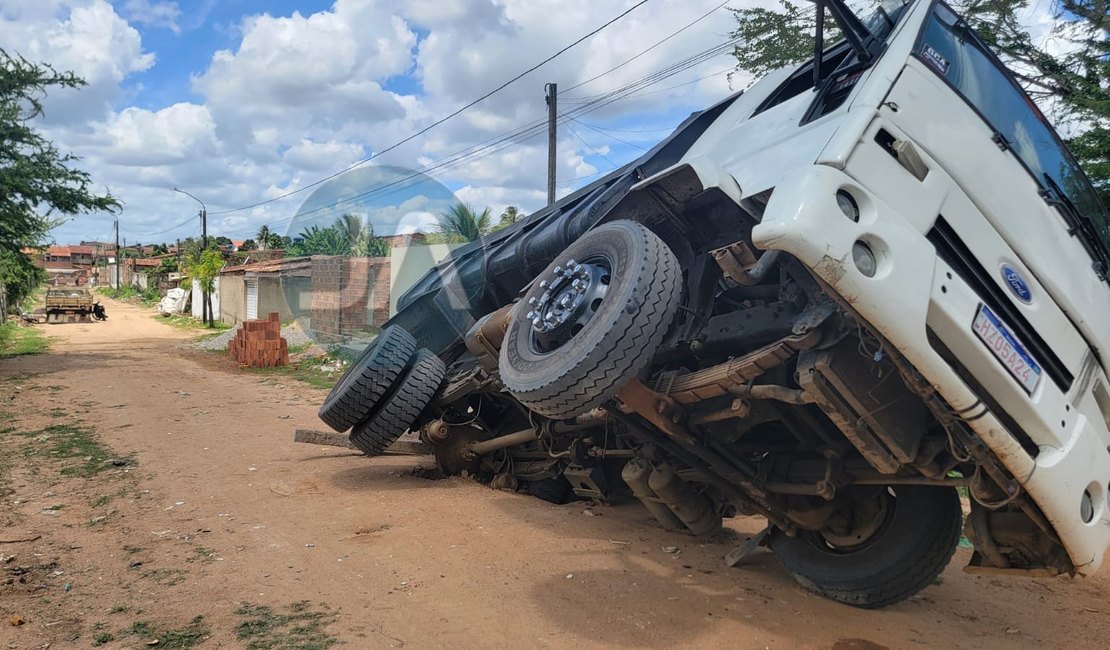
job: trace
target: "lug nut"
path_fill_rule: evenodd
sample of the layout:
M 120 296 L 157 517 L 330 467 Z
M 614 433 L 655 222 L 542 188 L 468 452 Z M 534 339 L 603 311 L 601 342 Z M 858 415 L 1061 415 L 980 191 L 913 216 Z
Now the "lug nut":
M 549 285 L 549 283 L 545 280 L 544 280 L 539 283 L 539 288 L 544 289 L 546 289 Z
M 577 262 L 572 258 L 567 260 L 567 266 L 568 268 L 577 266 Z
M 534 306 L 537 304 L 538 300 L 537 298 L 533 296 L 528 299 L 527 304 Z
M 534 319 L 536 315 L 536 311 L 529 311 L 526 315 L 526 319 L 530 320 Z

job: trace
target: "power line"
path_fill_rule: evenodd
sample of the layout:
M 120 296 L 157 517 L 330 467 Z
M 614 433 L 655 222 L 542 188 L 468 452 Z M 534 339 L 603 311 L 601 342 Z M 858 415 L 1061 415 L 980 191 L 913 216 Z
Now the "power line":
M 613 72 L 632 62 L 683 32 L 706 18 L 726 5 L 729 2 L 726 0 L 701 16 L 676 31 L 614 67 L 602 73 L 582 82 L 566 88 L 563 92 L 567 92 L 579 88 Z
M 226 214 L 246 210 L 277 201 L 319 185 L 401 146 L 462 113 L 551 61 L 572 48 L 603 30 L 646 3 L 649 0 L 641 0 L 620 14 L 568 45 L 542 61 L 453 112 L 418 131 L 358 162 L 348 167 L 300 188 L 251 205 L 210 213 L 214 215 Z
M 542 134 L 546 128 L 546 120 L 538 120 L 511 131 L 494 136 L 479 144 L 459 150 L 420 170 L 373 189 L 337 200 L 329 204 L 279 220 L 274 226 L 278 227 L 292 223 L 296 219 L 330 210 L 338 211 L 339 206 L 347 204 L 366 198 L 390 193 L 390 189 L 420 175 L 441 175 L 448 171 L 490 156 Z M 563 114 L 562 124 L 573 117 L 590 113 L 615 103 L 646 94 L 644 90 L 705 61 L 728 49 L 735 41 L 730 39 L 610 91 L 596 95 Z
M 599 131 L 619 133 L 630 133 L 634 134 L 639 133 L 660 133 L 673 131 L 674 126 L 656 129 L 615 129 L 587 123 L 577 120 L 576 121 L 581 125 L 594 130 Z
M 613 140 L 629 146 L 633 147 L 642 151 L 647 151 L 647 149 L 639 145 L 627 141 L 597 129 L 584 123 L 579 121 L 572 117 L 569 117 L 570 120 Z
M 568 124 L 564 123 L 565 128 L 580 142 L 594 153 L 607 161 L 611 164 L 615 166 L 618 164 L 596 149 L 579 136 L 575 130 Z
M 197 217 L 194 215 L 189 217 L 185 220 L 169 228 L 157 232 L 139 233 L 130 233 L 134 236 L 139 237 L 153 237 L 168 233 L 185 225 Z

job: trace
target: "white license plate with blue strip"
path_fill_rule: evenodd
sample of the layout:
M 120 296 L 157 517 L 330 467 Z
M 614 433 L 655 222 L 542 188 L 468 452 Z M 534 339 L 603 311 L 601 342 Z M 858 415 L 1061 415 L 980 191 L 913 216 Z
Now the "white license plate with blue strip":
M 1000 362 L 1026 391 L 1031 394 L 1036 388 L 1041 378 L 1042 369 L 1004 323 L 985 305 L 981 305 L 973 323 L 973 330 Z

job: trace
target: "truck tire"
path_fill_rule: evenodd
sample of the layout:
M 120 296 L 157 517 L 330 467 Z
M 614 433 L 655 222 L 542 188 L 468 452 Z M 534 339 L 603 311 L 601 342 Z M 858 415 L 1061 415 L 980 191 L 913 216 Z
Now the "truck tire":
M 565 419 L 580 415 L 611 399 L 630 380 L 638 376 L 650 362 L 679 306 L 681 290 L 681 269 L 671 249 L 651 231 L 637 222 L 618 220 L 599 226 L 568 247 L 539 277 L 515 307 L 500 355 L 499 370 L 504 385 L 526 408 L 553 419 Z M 560 300 L 568 296 L 567 307 Z
M 393 390 L 385 396 L 369 418 L 355 425 L 348 438 L 354 446 L 369 456 L 378 456 L 410 428 L 435 395 L 446 373 L 445 364 L 433 353 L 426 349 L 420 349 L 402 378 L 396 382 Z
M 383 329 L 377 338 L 369 344 L 334 386 L 318 411 L 319 418 L 337 432 L 343 432 L 368 417 L 411 360 L 416 346 L 413 337 L 401 327 L 393 325 Z
M 884 607 L 906 599 L 933 583 L 949 562 L 958 544 L 962 515 L 959 497 L 954 489 L 923 486 L 897 486 L 896 490 L 882 487 L 889 504 L 883 521 L 873 533 L 853 544 L 844 544 L 843 535 L 835 545 L 822 532 L 802 531 L 794 538 L 776 530 L 768 539 L 768 545 L 791 576 L 805 587 L 825 597 L 856 607 L 871 609 Z

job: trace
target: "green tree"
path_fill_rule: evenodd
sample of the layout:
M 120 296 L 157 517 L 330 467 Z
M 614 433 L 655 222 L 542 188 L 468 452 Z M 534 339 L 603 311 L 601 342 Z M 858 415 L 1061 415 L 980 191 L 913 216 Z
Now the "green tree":
M 350 255 L 350 242 L 344 233 L 333 227 L 320 228 L 317 224 L 304 229 L 297 237 L 289 249 L 289 254 L 296 256 L 321 255 L 346 256 Z
M 1051 40 L 1058 45 L 1050 51 L 1032 35 L 1023 19 L 1029 17 L 1032 0 L 950 0 L 952 5 L 975 31 L 993 48 L 1031 97 L 1052 108 L 1055 123 L 1079 134 L 1067 143 L 1102 196 L 1104 205 L 1110 206 L 1110 91 L 1110 0 L 1058 0 Z M 808 10 L 809 4 L 779 0 L 780 10 L 757 8 L 732 10 L 737 22 L 731 36 L 739 40 L 734 50 L 738 70 L 757 77 L 771 70 L 808 60 L 812 55 L 815 26 L 815 12 Z M 836 31 L 826 32 L 826 41 L 836 38 Z M 827 18 L 826 29 L 836 24 Z
M 500 220 L 492 229 L 493 231 L 500 230 L 516 223 L 522 220 L 526 217 L 516 206 L 507 206 L 500 216 Z
M 439 215 L 439 222 L 435 234 L 437 238 L 449 243 L 467 242 L 476 240 L 492 231 L 491 216 L 491 210 L 488 206 L 481 213 L 475 212 L 470 205 L 458 203 Z
M 291 238 L 280 235 L 281 234 L 271 232 L 267 237 L 266 243 L 263 249 L 270 250 L 277 250 L 285 248 L 291 243 Z
M 251 239 L 246 239 L 243 243 L 239 248 L 240 251 L 253 251 L 258 249 L 258 245 L 256 244 L 255 240 Z
M 217 249 L 210 247 L 202 250 L 198 244 L 189 248 L 182 257 L 181 269 L 188 280 L 197 282 L 203 292 L 207 295 L 211 295 L 215 288 L 215 281 L 224 265 L 223 255 Z M 214 327 L 214 315 L 209 301 L 207 306 L 208 320 L 206 324 L 210 327 Z
M 34 63 L 0 49 L 0 258 L 0 317 L 11 306 L 18 305 L 42 279 L 42 274 L 20 250 L 42 244 L 51 228 L 62 222 L 62 216 L 102 211 L 115 212 L 122 204 L 108 193 L 98 196 L 91 191 L 91 179 L 88 173 L 72 166 L 79 158 L 62 153 L 30 124 L 44 113 L 42 101 L 50 88 L 79 88 L 86 83 L 70 72 L 60 73 L 47 64 Z
M 268 225 L 263 224 L 257 231 L 255 238 L 261 250 L 265 250 L 268 246 L 272 232 L 268 226 Z
M 288 248 L 290 254 L 294 256 L 319 255 L 329 255 L 363 257 L 384 257 L 390 254 L 390 245 L 388 240 L 374 235 L 372 227 L 364 223 L 360 216 L 352 214 L 345 214 L 329 227 L 323 228 L 315 225 L 305 229 Z
M 374 234 L 372 225 L 364 222 L 361 216 L 348 213 L 339 218 L 332 227 L 344 234 L 349 242 L 350 248 L 348 255 L 358 257 L 385 257 L 389 255 L 391 246 L 387 240 Z
M 162 259 L 157 272 L 163 274 L 176 273 L 179 269 L 178 260 L 174 257 L 166 257 Z

